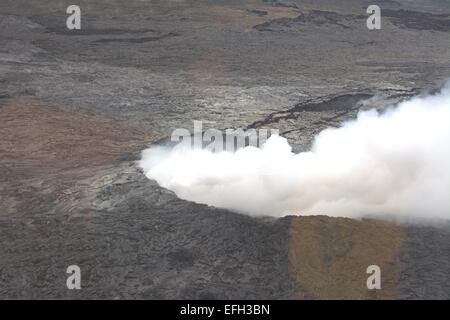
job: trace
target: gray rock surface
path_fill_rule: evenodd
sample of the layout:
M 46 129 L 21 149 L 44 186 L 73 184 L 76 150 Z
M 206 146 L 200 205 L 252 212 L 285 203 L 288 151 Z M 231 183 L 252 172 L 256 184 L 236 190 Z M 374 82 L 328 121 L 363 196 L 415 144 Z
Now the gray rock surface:
M 450 225 L 413 225 L 316 217 L 255 218 L 182 200 L 144 177 L 136 165 L 140 150 L 169 136 L 175 128 L 192 129 L 192 120 L 205 120 L 213 128 L 279 128 L 298 151 L 307 149 L 316 133 L 354 117 L 360 109 L 380 108 L 419 93 L 440 88 L 450 74 L 450 8 L 444 0 L 408 1 L 378 1 L 382 9 L 382 30 L 367 31 L 365 11 L 370 0 L 227 1 L 77 1 L 82 10 L 82 31 L 68 31 L 65 26 L 67 1 L 33 0 L 1 0 L 0 9 L 0 298 L 126 298 L 189 299 L 406 298 L 450 299 Z M 365 261 L 382 264 L 387 284 L 379 293 L 365 291 Z M 82 269 L 82 290 L 67 290 L 65 268 L 74 263 Z M 359 261 L 352 270 L 340 271 L 347 261 Z M 313 260 L 315 269 L 304 264 Z

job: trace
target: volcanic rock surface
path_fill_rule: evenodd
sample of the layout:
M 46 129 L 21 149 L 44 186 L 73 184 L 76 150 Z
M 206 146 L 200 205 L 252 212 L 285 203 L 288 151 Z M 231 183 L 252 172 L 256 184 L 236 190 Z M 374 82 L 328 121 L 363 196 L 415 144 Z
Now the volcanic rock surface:
M 0 11 L 0 298 L 73 298 L 238 299 L 403 298 L 450 299 L 450 224 L 426 225 L 326 217 L 319 212 L 313 217 L 256 218 L 178 199 L 176 195 L 147 179 L 136 165 L 141 149 L 168 137 L 175 128 L 192 129 L 194 119 L 217 129 L 236 128 L 278 128 L 298 151 L 308 149 L 315 133 L 355 117 L 359 110 L 377 108 L 441 86 L 450 74 L 450 8 L 445 0 L 377 1 L 382 9 L 382 30 L 370 31 L 366 28 L 366 9 L 372 2 L 363 0 L 231 1 L 198 1 L 78 0 L 82 13 L 82 30 L 72 31 L 65 28 L 66 10 L 71 1 L 29 0 L 1 0 Z M 366 268 L 374 263 L 382 269 L 382 290 L 368 291 Z M 66 267 L 78 264 L 82 273 L 82 290 L 66 289 Z

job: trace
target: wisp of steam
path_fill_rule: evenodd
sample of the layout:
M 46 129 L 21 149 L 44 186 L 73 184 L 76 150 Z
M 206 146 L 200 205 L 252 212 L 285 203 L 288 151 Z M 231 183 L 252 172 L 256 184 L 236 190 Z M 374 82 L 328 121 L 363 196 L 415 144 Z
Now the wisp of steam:
M 374 217 L 448 219 L 450 215 L 450 91 L 448 87 L 437 94 L 423 97 L 416 97 L 389 108 L 383 114 L 373 110 L 359 113 L 357 119 L 344 123 L 341 127 L 326 129 L 316 136 L 310 151 L 295 154 L 284 137 L 272 135 L 261 148 L 248 146 L 233 152 L 226 151 L 214 153 L 204 149 L 169 149 L 162 147 L 154 147 L 144 151 L 140 165 L 148 178 L 156 180 L 161 186 L 175 192 L 180 198 L 253 215 L 266 215 L 280 217 L 286 215 L 317 215 L 340 216 L 356 218 L 366 216 Z

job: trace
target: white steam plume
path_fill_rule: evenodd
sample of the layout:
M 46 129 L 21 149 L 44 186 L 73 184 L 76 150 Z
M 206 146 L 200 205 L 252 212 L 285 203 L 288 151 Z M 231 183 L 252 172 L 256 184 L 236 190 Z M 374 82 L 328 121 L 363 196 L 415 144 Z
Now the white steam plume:
M 400 218 L 450 219 L 450 91 L 448 88 L 433 96 L 419 97 L 403 102 L 381 114 L 374 110 L 360 113 L 357 119 L 344 123 L 341 128 L 325 129 L 315 139 L 311 151 L 294 154 L 285 138 L 273 135 L 262 148 L 246 147 L 234 152 L 213 153 L 207 150 L 170 150 L 160 147 L 145 150 L 140 164 L 148 178 L 156 180 L 160 185 L 175 192 L 180 198 L 255 215 L 283 216 L 288 215 L 320 215 L 353 217 L 372 216 Z

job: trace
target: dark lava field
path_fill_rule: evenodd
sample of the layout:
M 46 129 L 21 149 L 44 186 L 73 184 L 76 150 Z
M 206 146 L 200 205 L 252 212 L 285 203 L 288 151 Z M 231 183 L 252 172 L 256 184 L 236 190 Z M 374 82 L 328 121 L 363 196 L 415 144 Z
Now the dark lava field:
M 335 127 L 367 108 L 381 108 L 387 102 L 397 102 L 422 92 L 438 90 L 450 76 L 450 6 L 447 0 L 376 0 L 382 11 L 382 30 L 370 30 L 366 27 L 368 0 L 228 0 L 207 1 L 171 0 L 76 0 L 81 9 L 82 30 L 68 30 L 66 9 L 73 1 L 62 0 L 0 0 L 0 299 L 9 299 L 450 299 L 450 224 L 401 223 L 369 219 L 331 218 L 319 212 L 317 216 L 253 217 L 183 200 L 144 176 L 137 164 L 141 150 L 170 136 L 176 128 L 192 128 L 194 120 L 201 120 L 215 128 L 278 128 L 297 151 L 308 149 L 314 136 L 324 128 Z M 382 290 L 368 290 L 366 268 L 374 263 L 382 269 Z M 82 290 L 67 290 L 68 265 L 80 266 Z M 360 102 L 374 96 L 383 97 L 369 104 Z

